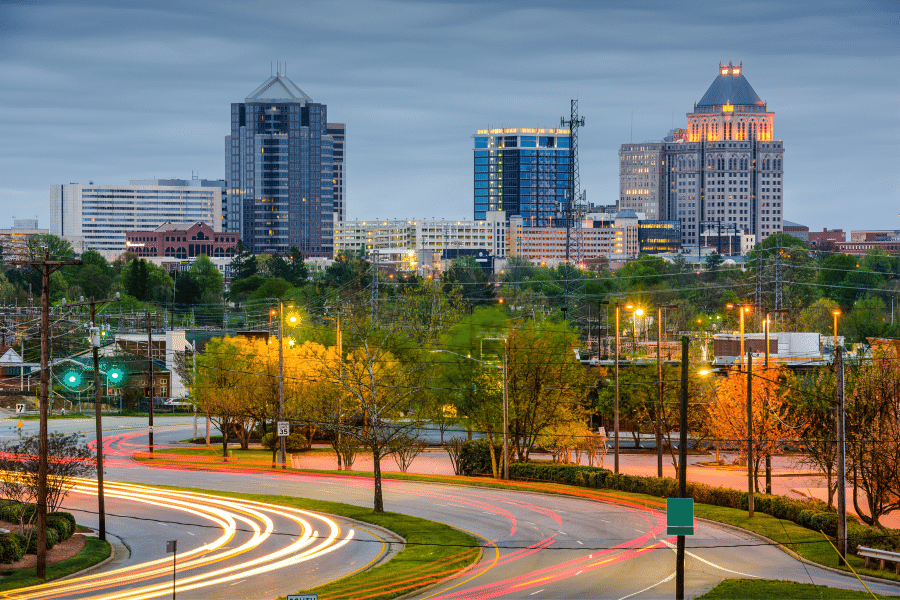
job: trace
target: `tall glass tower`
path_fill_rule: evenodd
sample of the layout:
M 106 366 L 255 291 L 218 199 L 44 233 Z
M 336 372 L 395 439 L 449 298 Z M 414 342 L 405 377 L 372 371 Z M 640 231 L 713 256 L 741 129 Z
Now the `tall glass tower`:
M 550 226 L 555 220 L 564 218 L 570 173 L 570 129 L 505 128 L 478 130 L 474 137 L 474 219 L 485 220 L 487 211 L 506 211 L 507 217 L 520 215 L 528 226 Z
M 284 253 L 295 246 L 306 256 L 331 256 L 333 243 L 333 142 L 327 131 L 327 106 L 316 103 L 283 74 L 277 72 L 240 103 L 231 104 L 231 135 L 226 138 L 226 172 L 229 184 L 226 223 L 228 231 L 240 231 L 244 241 L 253 253 Z

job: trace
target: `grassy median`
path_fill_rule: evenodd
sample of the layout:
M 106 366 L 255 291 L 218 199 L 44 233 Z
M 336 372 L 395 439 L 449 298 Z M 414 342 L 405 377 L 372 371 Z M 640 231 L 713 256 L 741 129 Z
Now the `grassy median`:
M 101 562 L 110 556 L 111 548 L 110 543 L 91 536 L 86 538 L 85 546 L 79 554 L 71 559 L 47 566 L 47 581 L 67 576 L 97 564 Z M 46 582 L 36 577 L 36 568 L 31 568 L 0 573 L 0 592 L 40 584 Z
M 872 595 L 864 591 L 856 591 L 802 583 L 773 580 L 728 579 L 723 581 L 711 591 L 695 599 L 698 600 L 743 600 L 767 598 L 786 600 L 854 600 L 873 599 Z

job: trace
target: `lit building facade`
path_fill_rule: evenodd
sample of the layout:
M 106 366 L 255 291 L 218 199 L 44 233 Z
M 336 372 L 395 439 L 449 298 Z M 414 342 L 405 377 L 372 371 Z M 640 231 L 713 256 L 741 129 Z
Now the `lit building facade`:
M 620 194 L 618 206 L 619 210 L 628 209 L 645 214 L 648 220 L 661 220 L 667 217 L 665 209 L 666 190 L 665 183 L 665 144 L 660 142 L 622 144 L 619 151 L 619 166 Z
M 484 220 L 489 211 L 503 211 L 510 216 L 520 216 L 531 226 L 549 226 L 564 216 L 570 179 L 571 154 L 569 129 L 504 128 L 478 130 L 474 136 L 474 216 L 476 220 Z
M 0 261 L 21 260 L 27 260 L 30 258 L 28 248 L 30 240 L 36 236 L 49 234 L 49 229 L 38 229 L 38 219 L 14 219 L 14 223 L 13 228 L 7 229 L 0 229 Z
M 50 233 L 71 242 L 79 251 L 95 250 L 108 259 L 115 259 L 126 250 L 126 236 L 128 232 L 151 232 L 165 222 L 190 223 L 200 221 L 211 224 L 215 231 L 221 231 L 222 188 L 218 185 L 202 186 L 202 180 L 193 180 L 190 185 L 164 185 L 168 180 L 134 180 L 128 185 L 95 185 L 67 184 L 51 186 Z
M 346 134 L 346 125 L 341 123 L 328 123 L 326 129 L 328 135 L 331 139 L 333 152 L 332 158 L 333 190 L 333 217 L 335 223 L 345 221 L 347 212 L 345 188 Z
M 737 229 L 756 236 L 757 242 L 783 229 L 783 142 L 774 139 L 773 116 L 744 76 L 742 65 L 724 65 L 720 64 L 717 77 L 692 112 L 687 114 L 688 127 L 665 144 L 666 180 L 667 197 L 665 210 L 669 219 L 678 219 L 682 224 L 682 244 L 698 244 L 699 233 L 715 221 L 733 223 Z
M 140 257 L 165 257 L 187 259 L 205 255 L 211 258 L 215 257 L 219 258 L 230 257 L 234 255 L 236 245 L 239 237 L 237 233 L 225 232 L 218 232 L 204 222 L 195 223 L 165 223 L 150 232 L 144 231 L 130 232 L 126 234 L 126 248 Z
M 240 231 L 243 240 L 252 252 L 284 254 L 295 246 L 306 256 L 330 256 L 332 252 L 332 235 L 334 212 L 333 140 L 327 131 L 327 106 L 315 102 L 283 74 L 279 73 L 268 79 L 242 102 L 231 104 L 231 135 L 226 138 L 226 172 L 228 180 L 228 231 Z

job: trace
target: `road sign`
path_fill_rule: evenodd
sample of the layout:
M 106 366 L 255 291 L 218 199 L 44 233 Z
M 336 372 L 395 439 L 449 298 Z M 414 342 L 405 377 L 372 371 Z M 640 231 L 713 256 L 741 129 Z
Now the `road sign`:
M 694 535 L 694 500 L 690 498 L 667 498 L 667 535 Z
M 172 541 L 167 541 L 166 552 L 169 553 L 175 553 L 177 550 L 177 540 L 170 540 Z
M 287 600 L 318 600 L 318 594 L 287 594 Z
M 20 430 L 24 427 L 24 422 L 21 420 L 19 420 L 16 425 Z
M 598 430 L 598 435 L 602 436 L 606 436 L 607 435 L 605 427 L 599 427 Z
M 289 437 L 290 433 L 289 421 L 277 421 L 276 425 L 277 433 L 277 437 Z
M 19 403 L 17 404 L 16 405 L 16 412 L 17 414 L 21 414 L 25 412 L 25 406 L 27 406 L 23 403 Z

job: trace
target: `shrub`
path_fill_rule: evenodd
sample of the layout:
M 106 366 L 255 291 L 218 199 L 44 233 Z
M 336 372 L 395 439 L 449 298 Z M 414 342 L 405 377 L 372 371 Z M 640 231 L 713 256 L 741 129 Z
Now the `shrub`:
M 46 531 L 46 546 L 48 550 L 54 547 L 60 540 L 57 530 L 48 527 Z M 29 554 L 37 554 L 37 530 L 34 529 L 29 540 L 26 553 Z
M 468 440 L 463 444 L 459 454 L 459 472 L 463 475 L 471 476 L 474 475 L 492 475 L 491 460 L 489 452 L 490 444 L 486 438 L 481 438 L 476 440 Z M 498 446 L 494 446 L 495 456 L 502 457 L 502 449 Z M 512 477 L 512 469 L 510 473 Z
M 77 528 L 75 517 L 71 513 L 63 511 L 56 511 L 48 514 L 48 517 L 53 516 L 58 516 L 63 518 L 69 522 L 71 532 L 67 538 L 74 534 Z
M 0 563 L 12 563 L 18 561 L 25 553 L 25 546 L 23 536 L 10 533 L 5 534 L 0 534 Z
M 55 530 L 59 541 L 65 540 L 71 537 L 74 532 L 74 520 L 71 522 L 63 516 L 57 513 L 52 513 L 47 515 L 47 526 L 48 530 Z
M 286 440 L 286 452 L 297 452 L 308 448 L 307 438 L 302 434 L 298 432 L 292 432 Z M 278 443 L 274 432 L 269 432 L 262 438 L 261 442 L 263 447 L 269 450 L 272 450 L 274 444 Z

